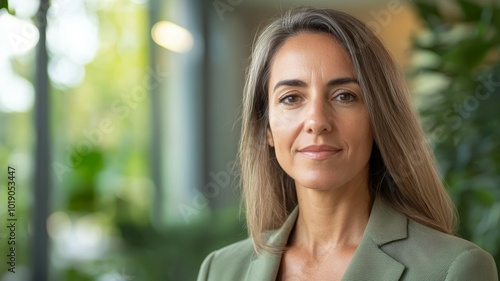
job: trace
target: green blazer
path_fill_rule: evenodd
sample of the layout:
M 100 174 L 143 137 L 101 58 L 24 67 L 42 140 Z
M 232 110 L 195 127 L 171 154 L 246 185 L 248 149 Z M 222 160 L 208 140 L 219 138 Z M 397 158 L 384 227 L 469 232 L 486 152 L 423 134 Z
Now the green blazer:
M 389 207 L 380 200 L 376 199 L 364 234 L 342 279 L 360 281 L 364 280 L 377 281 L 406 280 L 424 281 L 433 280 L 494 281 L 498 280 L 496 265 L 491 255 L 472 243 L 457 237 L 443 233 L 418 223 L 410 219 Z M 279 269 L 281 258 L 280 254 L 265 253 L 257 255 L 250 239 L 246 239 L 211 253 L 202 264 L 197 281 L 236 281 L 240 280 L 253 281 L 268 281 L 275 280 Z M 271 233 L 268 240 L 271 245 L 285 246 L 298 215 L 298 208 L 295 208 L 281 228 Z

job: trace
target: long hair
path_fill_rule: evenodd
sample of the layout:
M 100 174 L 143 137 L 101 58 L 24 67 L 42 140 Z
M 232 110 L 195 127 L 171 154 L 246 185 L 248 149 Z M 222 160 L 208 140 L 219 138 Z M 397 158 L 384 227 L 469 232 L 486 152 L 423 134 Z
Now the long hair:
M 244 203 L 249 234 L 257 251 L 279 252 L 284 250 L 267 244 L 264 235 L 267 231 L 280 228 L 297 203 L 294 180 L 287 175 L 277 162 L 274 150 L 267 144 L 266 131 L 269 125 L 268 112 L 268 87 L 270 72 L 270 65 L 274 55 L 287 39 L 299 33 L 308 32 L 320 32 L 328 34 L 335 38 L 348 54 L 352 62 L 358 82 L 364 95 L 374 134 L 374 143 L 369 162 L 369 187 L 372 196 L 380 197 L 384 202 L 413 220 L 445 233 L 454 233 L 456 222 L 455 209 L 438 175 L 434 158 L 428 146 L 417 116 L 413 108 L 404 78 L 393 59 L 375 34 L 360 21 L 350 15 L 336 10 L 308 8 L 297 8 L 288 11 L 265 28 L 255 41 L 250 64 L 248 68 L 244 90 L 242 116 L 242 130 L 239 148 L 239 155 Z

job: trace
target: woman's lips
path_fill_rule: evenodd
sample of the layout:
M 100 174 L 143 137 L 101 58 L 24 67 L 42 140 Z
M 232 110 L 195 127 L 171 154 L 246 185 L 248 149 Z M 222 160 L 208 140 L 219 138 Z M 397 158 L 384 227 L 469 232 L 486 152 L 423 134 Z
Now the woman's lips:
M 343 150 L 341 149 L 333 146 L 325 145 L 311 145 L 298 150 L 301 154 L 308 158 L 316 160 L 323 160 L 329 158 Z

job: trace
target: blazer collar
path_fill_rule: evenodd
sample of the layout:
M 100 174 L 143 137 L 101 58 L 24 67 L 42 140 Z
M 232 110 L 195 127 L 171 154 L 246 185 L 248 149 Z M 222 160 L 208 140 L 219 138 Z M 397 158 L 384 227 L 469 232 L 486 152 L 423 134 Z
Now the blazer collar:
M 407 229 L 408 219 L 403 215 L 397 212 L 383 203 L 379 198 L 376 198 L 373 205 L 368 223 L 361 241 L 342 279 L 343 281 L 358 280 L 382 280 L 386 281 L 399 280 L 405 269 L 404 265 L 400 263 L 384 252 L 381 248 L 384 245 L 396 241 L 407 238 L 408 234 Z M 275 281 L 280 265 L 282 255 L 265 252 L 259 255 L 254 254 L 253 260 L 248 269 L 246 280 L 252 280 Z M 297 219 L 298 215 L 298 206 L 291 213 L 281 228 L 270 234 L 268 241 L 269 244 L 277 246 L 285 246 Z
M 282 254 L 275 254 L 267 252 L 263 252 L 261 255 L 254 254 L 253 260 L 250 265 L 247 273 L 246 280 L 251 280 L 274 281 L 276 278 L 280 265 Z M 299 207 L 295 207 L 286 220 L 282 227 L 269 235 L 268 243 L 271 245 L 282 247 L 286 245 L 291 232 L 294 226 L 298 216 Z
M 382 250 L 382 246 L 408 237 L 408 219 L 403 215 L 386 205 L 378 198 L 376 198 L 372 208 L 369 220 L 362 239 L 356 250 L 352 259 L 342 279 L 343 281 L 358 280 L 378 280 L 391 281 L 399 280 L 405 269 L 404 265 L 394 259 Z

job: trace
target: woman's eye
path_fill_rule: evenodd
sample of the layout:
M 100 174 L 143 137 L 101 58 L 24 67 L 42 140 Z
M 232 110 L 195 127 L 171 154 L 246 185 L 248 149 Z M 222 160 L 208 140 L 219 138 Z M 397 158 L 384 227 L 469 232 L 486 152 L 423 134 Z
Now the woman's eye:
M 299 96 L 295 95 L 288 95 L 283 97 L 278 101 L 286 105 L 292 105 L 297 103 L 301 101 L 301 98 Z
M 339 102 L 348 103 L 353 101 L 357 98 L 353 94 L 346 92 L 338 94 L 334 99 Z

